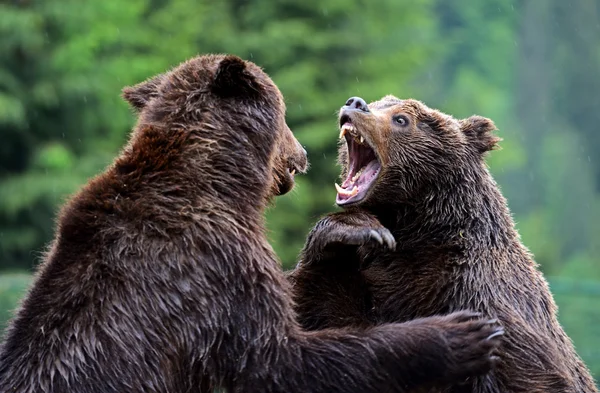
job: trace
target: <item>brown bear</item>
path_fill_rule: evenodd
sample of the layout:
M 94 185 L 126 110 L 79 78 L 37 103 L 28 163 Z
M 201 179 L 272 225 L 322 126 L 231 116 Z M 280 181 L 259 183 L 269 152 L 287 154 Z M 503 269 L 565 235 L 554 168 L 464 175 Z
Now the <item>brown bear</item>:
M 491 120 L 477 116 L 459 120 L 426 106 L 418 101 L 387 96 L 368 105 L 361 98 L 353 97 L 342 107 L 339 118 L 341 140 L 339 162 L 342 167 L 342 184 L 338 186 L 337 204 L 344 210 L 323 218 L 310 233 L 296 269 L 289 276 L 293 284 L 299 320 L 306 329 L 357 326 L 373 326 L 381 323 L 398 322 L 470 308 L 500 320 L 507 331 L 499 352 L 500 364 L 489 374 L 470 379 L 464 385 L 440 384 L 436 392 L 553 392 L 598 392 L 589 372 L 578 356 L 556 318 L 556 307 L 547 284 L 527 249 L 522 245 L 504 198 L 484 163 L 485 154 L 496 147 L 499 140 L 493 134 L 495 127 Z
M 209 55 L 189 60 L 170 71 L 124 91 L 124 96 L 140 114 L 128 144 L 110 167 L 88 184 L 65 205 L 59 217 L 56 237 L 30 291 L 7 332 L 0 356 L 0 393 L 47 392 L 176 392 L 207 391 L 211 385 L 233 392 L 379 392 L 388 384 L 401 391 L 435 380 L 451 380 L 488 371 L 495 361 L 493 354 L 502 331 L 498 324 L 467 312 L 372 328 L 303 332 L 295 319 L 290 289 L 265 235 L 264 209 L 271 198 L 292 189 L 295 173 L 306 169 L 306 153 L 286 126 L 284 100 L 270 78 L 257 66 L 233 56 Z

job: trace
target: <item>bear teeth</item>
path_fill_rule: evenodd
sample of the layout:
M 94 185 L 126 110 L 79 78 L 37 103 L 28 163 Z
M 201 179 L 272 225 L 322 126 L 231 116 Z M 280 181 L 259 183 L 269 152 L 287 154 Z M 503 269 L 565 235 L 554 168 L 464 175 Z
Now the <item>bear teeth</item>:
M 344 124 L 341 128 L 339 136 L 340 139 L 344 137 L 347 132 L 349 132 L 351 133 L 355 131 L 355 128 L 350 124 Z
M 362 174 L 365 168 L 366 167 L 362 167 L 351 179 L 353 183 L 357 181 L 358 179 Z
M 355 185 L 352 190 L 349 191 L 343 188 L 336 183 L 335 182 L 335 186 L 337 191 L 339 195 L 344 195 L 342 196 L 350 197 L 354 196 L 359 193 L 357 192 L 359 191 L 357 186 Z
M 365 141 L 364 137 L 362 135 L 354 134 L 352 135 L 355 142 L 360 145 L 363 145 Z

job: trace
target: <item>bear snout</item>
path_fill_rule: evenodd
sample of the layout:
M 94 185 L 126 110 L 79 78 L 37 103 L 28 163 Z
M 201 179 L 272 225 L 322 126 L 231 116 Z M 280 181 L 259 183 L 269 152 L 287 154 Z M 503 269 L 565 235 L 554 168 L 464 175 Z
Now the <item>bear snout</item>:
M 367 104 L 365 100 L 359 97 L 352 97 L 347 100 L 345 104 L 342 108 L 344 110 L 348 109 L 353 110 L 360 110 L 365 112 L 369 112 L 369 109 Z
M 295 170 L 300 173 L 304 173 L 307 171 L 308 165 L 307 151 L 303 147 L 297 140 L 296 142 L 296 148 L 294 154 L 290 156 L 289 160 L 289 168 Z

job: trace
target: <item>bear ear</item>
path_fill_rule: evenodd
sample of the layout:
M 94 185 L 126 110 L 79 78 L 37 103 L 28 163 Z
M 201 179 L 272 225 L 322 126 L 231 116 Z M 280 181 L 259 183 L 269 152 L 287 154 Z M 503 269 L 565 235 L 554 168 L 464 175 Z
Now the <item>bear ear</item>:
M 131 107 L 137 111 L 141 111 L 150 100 L 158 95 L 158 88 L 163 79 L 163 75 L 158 75 L 152 78 L 133 86 L 125 87 L 122 91 L 122 97 L 129 103 Z
M 254 76 L 248 71 L 246 63 L 240 58 L 232 55 L 228 55 L 222 59 L 215 74 L 212 87 L 214 93 L 222 97 L 245 97 L 257 95 L 260 90 L 259 86 Z
M 479 116 L 472 116 L 466 119 L 460 120 L 461 129 L 464 133 L 470 139 L 472 144 L 476 147 L 479 153 L 483 153 L 498 148 L 498 143 L 501 139 L 493 134 L 493 131 L 498 130 L 492 120 Z

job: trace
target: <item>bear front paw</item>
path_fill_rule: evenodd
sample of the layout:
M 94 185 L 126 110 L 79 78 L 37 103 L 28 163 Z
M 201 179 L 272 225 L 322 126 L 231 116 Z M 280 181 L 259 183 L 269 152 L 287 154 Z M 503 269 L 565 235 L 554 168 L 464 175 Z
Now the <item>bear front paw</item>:
M 440 318 L 443 328 L 443 334 L 448 345 L 450 363 L 445 380 L 463 382 L 470 377 L 487 373 L 500 361 L 496 351 L 501 342 L 504 331 L 497 319 L 482 319 L 481 314 L 467 311 L 461 311 Z
M 360 246 L 367 245 L 382 246 L 393 251 L 396 247 L 396 243 L 395 239 L 391 233 L 387 228 L 382 227 L 378 228 L 361 228 L 351 229 L 342 236 L 341 242 L 348 245 L 355 245 Z
M 396 246 L 395 238 L 389 230 L 379 223 L 375 217 L 365 213 L 349 213 L 343 212 L 330 215 L 317 224 L 315 236 L 326 246 L 341 245 L 360 246 L 371 245 L 377 247 L 383 247 L 389 250 L 395 250 Z

